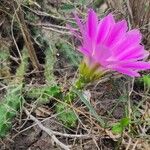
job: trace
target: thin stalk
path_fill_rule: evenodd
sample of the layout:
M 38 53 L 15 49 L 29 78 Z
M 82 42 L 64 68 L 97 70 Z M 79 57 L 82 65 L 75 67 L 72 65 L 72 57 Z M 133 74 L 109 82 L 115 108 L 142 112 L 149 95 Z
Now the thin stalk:
M 30 33 L 29 32 L 26 24 L 24 19 L 24 15 L 20 7 L 17 14 L 16 12 L 16 16 L 20 26 L 21 31 L 23 35 L 23 38 L 25 42 L 26 47 L 28 50 L 29 56 L 31 60 L 32 64 L 36 69 L 41 70 L 42 67 L 41 66 L 38 60 L 33 44 L 30 37 Z

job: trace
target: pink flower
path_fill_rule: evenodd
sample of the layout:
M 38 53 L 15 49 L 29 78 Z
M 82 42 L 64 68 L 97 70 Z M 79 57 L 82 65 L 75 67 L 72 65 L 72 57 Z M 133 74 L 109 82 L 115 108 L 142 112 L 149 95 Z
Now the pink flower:
M 87 20 L 83 24 L 77 15 L 75 15 L 75 18 L 80 30 L 80 33 L 72 28 L 71 30 L 74 34 L 77 37 L 81 40 L 82 46 L 78 47 L 80 51 L 88 61 L 93 64 L 99 64 L 99 66 L 105 70 L 109 70 L 116 71 L 120 73 L 125 74 L 132 77 L 139 76 L 139 75 L 138 71 L 150 69 L 150 62 L 141 61 L 149 56 L 149 52 L 144 50 L 144 46 L 140 45 L 142 36 L 139 30 L 135 29 L 128 31 L 128 28 L 126 20 L 121 20 L 123 21 L 116 22 L 112 14 L 111 13 L 109 14 L 101 20 L 99 22 L 98 17 L 94 11 L 90 9 L 88 12 Z

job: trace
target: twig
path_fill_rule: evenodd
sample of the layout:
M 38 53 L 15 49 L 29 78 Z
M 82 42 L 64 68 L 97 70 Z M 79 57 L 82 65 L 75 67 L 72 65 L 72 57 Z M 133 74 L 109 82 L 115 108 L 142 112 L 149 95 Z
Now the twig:
M 54 135 L 64 136 L 64 137 L 69 137 L 69 138 L 82 138 L 82 139 L 89 139 L 89 138 L 93 138 L 93 136 L 89 134 L 85 134 L 85 135 L 81 134 L 80 135 L 79 134 L 66 134 L 66 133 L 61 133 L 61 132 L 53 131 L 51 130 L 51 132 L 53 132 Z M 33 119 L 30 117 L 31 116 L 35 118 L 34 116 L 31 115 L 31 112 L 28 111 L 29 112 L 28 118 Z M 38 125 L 38 122 L 35 121 L 36 123 L 32 127 L 36 125 Z M 48 119 L 46 119 L 40 122 L 41 123 Z M 53 117 L 50 117 L 49 119 Z M 55 115 L 54 116 L 55 116 Z M 33 120 L 34 121 L 34 120 Z
M 51 129 L 47 128 L 44 126 L 43 126 L 41 122 L 32 115 L 30 114 L 28 110 L 24 108 L 25 113 L 29 116 L 31 120 L 35 121 L 39 127 L 49 135 L 50 135 L 52 139 L 53 139 L 56 144 L 65 150 L 70 150 L 70 147 L 69 149 L 70 146 L 68 146 L 59 141 L 54 134 L 54 133 Z
M 46 30 L 50 30 L 61 34 L 72 35 L 70 32 L 63 31 L 56 29 L 55 29 L 51 27 L 43 27 L 45 26 L 41 27 Z
M 56 14 L 59 16 L 56 16 L 51 13 L 43 12 L 44 11 L 35 10 L 23 4 L 21 5 L 26 8 L 30 11 L 39 16 L 45 16 L 50 17 L 58 21 L 62 21 L 60 22 L 65 21 L 67 21 L 69 23 L 74 23 L 74 21 L 73 21 L 68 18 L 66 18 L 58 13 Z M 55 13 L 56 13 L 56 12 L 55 11 Z
M 26 47 L 28 50 L 29 54 L 32 64 L 36 69 L 41 70 L 42 66 L 40 64 L 36 55 L 36 53 L 32 42 L 30 36 L 30 32 L 29 34 L 28 28 L 24 19 L 24 14 L 21 9 L 21 4 L 19 4 L 16 0 L 16 3 L 14 3 L 14 9 L 17 8 L 16 12 L 15 10 L 15 15 L 18 22 L 20 26 L 21 32 L 22 32 L 23 38 L 25 42 Z
M 129 14 L 128 21 L 129 28 L 130 30 L 132 26 L 131 25 L 131 24 L 134 25 L 134 21 L 133 16 L 132 9 L 131 9 L 129 0 L 126 0 L 126 3 Z
M 93 138 L 89 135 L 81 135 L 83 134 L 79 135 L 80 134 L 76 135 L 78 134 L 66 134 L 55 131 L 52 132 L 56 135 L 58 135 L 71 138 L 79 138 L 86 139 Z
M 35 26 L 39 26 L 52 27 L 59 29 L 70 30 L 68 27 L 57 25 L 49 23 L 35 23 L 37 24 L 33 23 L 32 23 L 28 21 L 27 22 L 26 20 L 27 24 Z
M 133 21 L 133 14 L 132 10 L 130 6 L 130 1 L 128 0 L 126 0 L 127 7 L 132 21 Z
M 19 5 L 18 7 L 15 11 L 12 18 L 11 23 L 11 32 L 12 38 L 16 47 L 18 53 L 21 60 L 22 60 L 22 58 L 19 48 L 15 39 L 13 29 L 15 17 L 17 12 L 19 8 Z M 17 61 L 17 63 L 18 63 L 18 62 Z
M 128 85 L 131 87 L 127 87 L 130 89 L 128 96 L 128 116 L 130 120 L 131 118 L 132 111 L 131 104 L 131 95 L 133 91 L 135 78 L 133 78 L 131 83 Z M 129 123 L 129 132 L 131 129 L 131 125 Z
M 52 132 L 56 135 L 72 138 L 76 138 L 87 139 L 94 137 L 93 136 L 89 134 L 84 135 L 80 134 L 82 135 L 74 134 L 66 134 L 55 131 Z M 37 125 L 36 121 L 34 124 L 20 131 L 14 136 L 13 136 L 12 140 L 13 139 L 20 134 L 24 132 Z M 56 114 L 54 115 L 42 120 L 41 123 L 45 122 L 46 120 L 51 119 L 57 116 Z M 31 116 L 27 117 L 27 119 L 31 118 L 29 117 Z
M 127 145 L 126 150 L 129 150 L 130 147 L 132 142 L 131 138 L 130 137 Z
M 132 149 L 132 150 L 136 150 L 135 149 L 139 141 L 137 140 L 134 145 Z

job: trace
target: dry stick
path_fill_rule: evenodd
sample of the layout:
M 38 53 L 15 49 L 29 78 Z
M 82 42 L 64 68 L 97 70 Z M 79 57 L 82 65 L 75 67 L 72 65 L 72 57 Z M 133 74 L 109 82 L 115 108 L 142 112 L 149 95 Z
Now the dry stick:
M 29 54 L 32 64 L 36 69 L 41 70 L 41 66 L 36 55 L 36 53 L 31 40 L 29 31 L 28 30 L 27 26 L 24 19 L 24 15 L 21 9 L 19 9 L 18 14 L 16 14 L 18 20 L 20 25 L 23 36 L 25 43 L 26 46 L 28 50 Z
M 19 55 L 19 56 L 22 61 L 22 58 L 19 48 L 15 39 L 13 29 L 15 16 L 19 8 L 19 6 L 15 11 L 12 18 L 11 23 L 11 32 L 12 38 L 13 40 Z M 18 61 L 17 62 L 18 64 Z
M 126 2 L 128 10 L 130 16 L 132 21 L 135 20 L 133 18 L 133 14 L 132 10 L 130 6 L 130 1 L 128 0 L 126 0 Z
M 130 6 L 130 1 L 128 0 L 126 0 L 126 3 L 129 14 L 129 19 L 128 17 L 129 22 L 128 20 L 130 30 L 132 26 L 131 25 L 131 24 L 134 25 L 134 21 L 133 14 L 132 10 Z
M 89 134 L 84 135 L 82 134 L 78 135 L 80 134 L 68 134 L 55 131 L 53 131 L 51 129 L 51 133 L 52 131 L 55 136 L 56 135 L 72 138 L 79 138 L 86 139 L 93 138 L 93 136 Z M 33 118 L 34 118 L 37 120 L 39 120 L 34 117 L 35 116 L 30 115 L 32 114 L 28 111 L 29 115 L 28 115 L 31 120 Z M 33 126 L 32 127 L 39 124 L 37 123 L 40 122 L 40 123 L 44 121 L 39 122 L 41 121 L 39 121 L 37 122 L 34 120 L 32 120 L 36 122 Z M 25 111 L 27 111 L 26 108 Z M 31 117 L 31 116 L 33 117 L 31 119 Z M 51 117 L 50 116 L 50 118 L 51 118 Z
M 56 135 L 70 138 L 74 138 L 87 139 L 91 139 L 93 138 L 92 134 L 91 137 L 89 134 L 85 135 L 80 134 L 82 135 L 76 134 L 68 134 L 55 131 L 53 131 L 53 134 Z M 37 123 L 34 124 L 24 129 L 19 132 L 14 136 L 13 136 L 12 140 L 13 139 L 20 134 L 24 132 L 37 125 Z M 41 123 L 45 121 L 46 119 L 47 121 L 47 118 L 42 121 L 41 122 Z
M 59 141 L 56 137 L 51 129 L 45 127 L 45 125 L 44 127 L 40 121 L 30 114 L 28 110 L 24 108 L 25 113 L 29 116 L 31 120 L 35 121 L 39 127 L 49 135 L 50 135 L 52 139 L 53 139 L 56 144 L 65 150 L 70 150 L 69 146 L 66 145 Z
M 128 96 L 128 114 L 129 112 L 128 116 L 130 120 L 131 118 L 132 111 L 131 104 L 131 95 L 133 91 L 135 78 L 133 78 L 131 83 L 131 87 L 129 87 L 130 89 Z M 131 129 L 131 125 L 129 123 L 129 133 Z

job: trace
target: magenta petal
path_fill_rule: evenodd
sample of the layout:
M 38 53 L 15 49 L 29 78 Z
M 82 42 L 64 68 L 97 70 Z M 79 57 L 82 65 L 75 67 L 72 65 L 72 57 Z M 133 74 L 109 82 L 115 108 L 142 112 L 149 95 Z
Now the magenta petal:
M 70 30 L 72 34 L 80 40 L 82 39 L 82 38 L 79 33 L 78 33 L 76 29 L 73 28 L 69 25 L 65 26 Z
M 82 37 L 83 36 L 85 32 L 84 31 L 84 27 L 80 20 L 80 18 L 76 15 L 78 14 L 74 13 L 74 16 L 76 20 L 78 27 L 79 25 L 80 31 L 82 33 Z
M 138 45 L 141 39 L 141 35 L 139 31 L 137 30 L 133 30 L 129 31 L 123 38 L 122 36 L 122 40 L 120 40 L 117 44 L 116 42 L 116 46 L 115 44 L 113 48 L 114 55 L 117 55 L 121 53 L 125 50 L 129 48 L 135 46 L 133 45 L 137 45 L 138 42 Z
M 123 66 L 121 67 L 128 68 L 138 70 L 145 70 L 150 69 L 150 62 L 136 61 L 138 62 L 128 62 L 120 65 Z
M 79 51 L 88 57 L 90 57 L 90 55 L 91 55 L 87 49 L 83 47 L 79 47 Z
M 102 45 L 98 45 L 100 46 L 96 47 L 94 56 L 95 60 L 101 64 L 102 65 L 106 65 L 107 63 L 107 57 L 108 59 L 111 55 L 111 50 L 106 47 Z
M 108 35 L 109 31 L 110 33 L 110 28 L 113 27 L 111 26 L 115 24 L 115 21 L 112 14 L 107 15 L 104 19 L 103 19 L 99 22 L 98 26 L 97 37 L 97 44 L 99 44 L 101 42 L 105 40 Z
M 124 36 L 124 35 L 128 29 L 127 24 L 128 23 L 124 20 L 121 21 L 113 25 L 108 37 L 105 43 L 108 47 L 112 45 L 113 44 L 114 44 L 120 40 L 122 40 L 122 36 Z
M 87 25 L 87 29 L 88 35 L 92 40 L 94 40 L 96 35 L 96 31 L 98 23 L 98 18 L 95 12 L 91 9 L 90 9 L 88 13 Z
M 117 71 L 123 74 L 133 77 L 139 77 L 141 75 L 135 71 L 131 70 L 132 69 L 127 69 L 120 67 L 116 67 L 112 68 L 112 69 Z
M 122 53 L 118 54 L 117 58 L 120 60 L 128 59 L 132 58 L 131 59 L 140 57 L 141 58 L 143 56 L 144 52 L 144 47 L 141 45 L 137 45 L 139 46 L 131 47 L 130 47 L 124 50 Z
M 136 43 L 140 43 L 142 38 L 142 35 L 139 30 L 135 29 L 134 29 L 132 30 L 128 32 L 127 31 L 127 36 L 131 36 L 130 37 L 132 36 L 132 41 L 129 42 Z
M 143 54 L 142 56 L 139 56 L 138 55 L 137 60 L 146 59 L 148 58 L 149 54 L 149 52 L 145 50 L 144 49 Z

